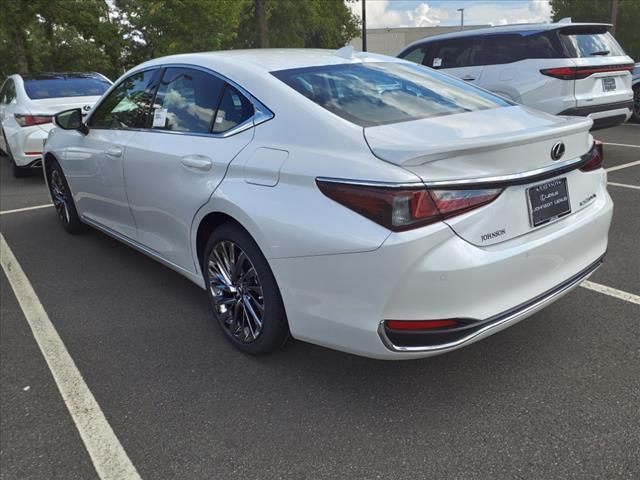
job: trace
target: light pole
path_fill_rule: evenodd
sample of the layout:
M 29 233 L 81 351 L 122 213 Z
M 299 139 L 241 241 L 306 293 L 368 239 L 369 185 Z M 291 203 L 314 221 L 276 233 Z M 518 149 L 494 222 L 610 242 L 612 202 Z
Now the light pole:
M 460 24 L 462 30 L 464 26 L 464 8 L 460 8 L 456 10 L 461 13 L 461 22 Z
M 366 0 L 362 0 L 362 51 L 365 52 L 367 51 L 367 42 L 366 21 Z

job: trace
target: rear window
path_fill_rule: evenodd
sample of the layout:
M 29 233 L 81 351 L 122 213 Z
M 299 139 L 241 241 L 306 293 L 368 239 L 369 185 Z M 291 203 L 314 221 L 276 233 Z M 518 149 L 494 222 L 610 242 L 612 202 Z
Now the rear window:
M 365 127 L 494 108 L 512 105 L 509 102 L 457 79 L 414 64 L 378 62 L 321 66 L 270 72 L 276 77 L 307 98 L 333 113 L 353 123 Z
M 89 75 L 62 75 L 58 76 L 50 75 L 42 76 L 33 76 L 24 78 L 24 86 L 27 94 L 32 100 L 40 99 L 70 97 L 87 96 L 100 96 L 112 85 L 102 77 Z
M 622 56 L 626 54 L 612 35 L 604 28 L 595 28 L 586 29 L 583 27 L 569 27 L 561 29 L 560 33 L 561 37 L 571 57 L 577 58 L 581 57 L 602 56 Z

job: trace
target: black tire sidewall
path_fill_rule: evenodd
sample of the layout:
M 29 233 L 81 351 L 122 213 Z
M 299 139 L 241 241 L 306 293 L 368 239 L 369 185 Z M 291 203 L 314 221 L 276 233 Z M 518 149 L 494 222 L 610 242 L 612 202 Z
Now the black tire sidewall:
M 51 190 L 51 179 L 53 172 L 57 170 L 60 176 L 67 194 L 66 204 L 69 215 L 69 221 L 66 222 L 61 219 L 59 219 L 62 226 L 68 233 L 77 234 L 85 231 L 85 226 L 81 221 L 77 212 L 71 191 L 63 171 L 57 160 L 53 160 L 47 168 L 47 182 L 49 186 L 49 193 L 53 202 L 53 194 Z
M 203 254 L 202 271 L 205 282 L 208 286 L 208 259 L 213 248 L 219 241 L 228 240 L 234 242 L 245 252 L 256 270 L 263 289 L 265 311 L 264 312 L 262 330 L 258 339 L 250 343 L 243 343 L 234 338 L 218 317 L 216 312 L 212 293 L 207 286 L 207 293 L 211 306 L 213 315 L 225 335 L 235 347 L 248 354 L 257 355 L 267 354 L 277 350 L 285 344 L 289 336 L 289 329 L 285 311 L 278 285 L 265 257 L 252 237 L 241 227 L 233 223 L 225 223 L 214 230 L 207 243 Z
M 639 95 L 640 89 L 640 83 L 637 83 L 637 84 L 633 86 L 634 102 L 634 103 L 633 111 L 631 119 L 635 122 L 640 124 L 640 111 L 637 111 L 636 104 L 636 96 Z

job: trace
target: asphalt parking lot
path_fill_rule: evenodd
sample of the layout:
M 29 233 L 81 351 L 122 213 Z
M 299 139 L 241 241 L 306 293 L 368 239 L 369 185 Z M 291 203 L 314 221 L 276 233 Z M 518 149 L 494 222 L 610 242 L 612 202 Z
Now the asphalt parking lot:
M 637 240 L 640 229 L 640 125 L 625 125 L 594 134 L 605 143 L 605 167 L 609 169 L 610 193 L 616 204 L 606 264 L 590 278 L 592 288 L 579 288 L 522 323 L 455 353 L 418 361 L 384 362 L 361 358 L 294 341 L 274 356 L 255 358 L 241 354 L 228 344 L 211 318 L 205 294 L 181 276 L 95 230 L 81 236 L 69 236 L 60 227 L 52 207 L 36 208 L 50 201 L 40 176 L 14 180 L 6 157 L 0 158 L 1 232 L 32 287 L 128 459 L 143 479 L 506 478 L 608 478 L 640 478 L 640 259 Z M 101 458 L 89 455 L 67 406 L 74 400 L 62 397 L 54 378 L 4 272 L 1 277 L 0 366 L 0 479 L 99 479 L 94 466 Z M 106 478 L 138 478 L 125 473 Z

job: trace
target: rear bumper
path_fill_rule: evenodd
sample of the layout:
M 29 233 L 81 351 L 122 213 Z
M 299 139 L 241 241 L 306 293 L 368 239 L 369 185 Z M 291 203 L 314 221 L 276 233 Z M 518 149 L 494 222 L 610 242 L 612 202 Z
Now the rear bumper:
M 514 324 L 549 304 L 568 292 L 595 269 L 606 251 L 613 204 L 605 189 L 606 175 L 596 199 L 590 206 L 535 232 L 490 246 L 476 246 L 460 238 L 446 224 L 435 224 L 412 231 L 392 234 L 379 249 L 369 252 L 308 257 L 270 259 L 270 264 L 280 287 L 293 337 L 302 340 L 351 353 L 379 359 L 409 359 L 433 356 L 463 347 Z M 383 320 L 423 320 L 448 318 L 465 319 L 477 329 L 454 342 L 445 340 L 438 344 L 411 346 L 428 348 L 403 348 L 381 334 L 380 325 Z
M 633 100 L 628 101 L 589 106 L 577 107 L 568 109 L 561 112 L 557 115 L 576 116 L 582 116 L 592 118 L 594 123 L 593 124 L 592 130 L 613 127 L 625 122 L 631 115 L 633 108 Z
M 386 328 L 383 321 L 379 323 L 378 332 L 383 342 L 388 349 L 397 352 L 414 352 L 445 353 L 465 346 L 502 330 L 517 323 L 548 305 L 572 290 L 585 280 L 600 267 L 604 259 L 604 254 L 598 260 L 582 271 L 561 284 L 537 297 L 514 308 L 481 322 L 459 329 L 444 330 L 420 333 L 393 332 Z
M 49 131 L 54 125 L 41 125 L 41 126 L 22 127 L 14 136 L 7 138 L 14 159 L 17 166 L 22 167 L 36 167 L 40 165 L 45 141 L 48 137 Z

